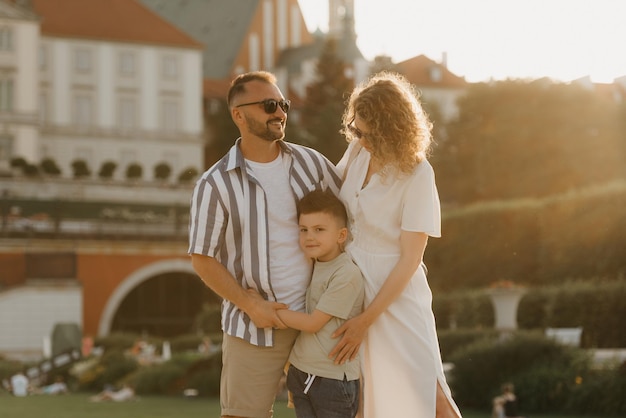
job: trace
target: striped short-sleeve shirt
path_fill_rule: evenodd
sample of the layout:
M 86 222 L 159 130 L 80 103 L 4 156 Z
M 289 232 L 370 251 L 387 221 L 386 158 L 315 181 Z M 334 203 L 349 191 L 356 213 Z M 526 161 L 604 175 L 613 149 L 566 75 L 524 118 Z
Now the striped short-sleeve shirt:
M 267 300 L 277 300 L 272 289 L 270 273 L 270 256 L 267 205 L 264 191 L 244 159 L 239 147 L 240 138 L 226 155 L 202 175 L 196 183 L 191 200 L 188 253 L 213 257 L 225 267 L 242 287 L 255 289 Z M 333 164 L 317 151 L 300 145 L 280 141 L 283 157 L 289 162 L 289 182 L 295 200 L 301 198 L 308 192 L 319 188 L 324 189 L 328 187 L 337 194 L 341 181 Z M 246 314 L 228 300 L 222 302 L 222 329 L 229 335 L 239 337 L 257 346 L 273 346 L 272 328 L 258 329 Z

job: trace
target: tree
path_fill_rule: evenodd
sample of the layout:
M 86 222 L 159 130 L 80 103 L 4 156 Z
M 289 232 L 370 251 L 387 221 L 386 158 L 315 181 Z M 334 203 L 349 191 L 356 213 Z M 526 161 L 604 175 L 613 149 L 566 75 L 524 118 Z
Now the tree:
M 347 97 L 354 87 L 354 81 L 346 76 L 346 65 L 337 55 L 337 42 L 330 37 L 325 43 L 316 68 L 317 74 L 317 79 L 307 87 L 307 92 L 302 112 L 302 127 L 310 136 L 310 146 L 318 150 L 335 163 L 341 158 L 347 146 L 347 142 L 340 132 L 342 126 L 341 121 Z
M 205 163 L 210 166 L 226 154 L 240 135 L 238 129 L 232 119 L 225 99 L 211 99 L 205 106 L 205 124 L 209 139 L 207 144 L 205 155 Z
M 81 159 L 78 159 L 73 161 L 71 165 L 73 170 L 73 177 L 77 179 L 88 177 L 91 175 L 91 170 L 90 170 L 86 161 Z
M 596 184 L 601 184 L 624 176 L 625 149 L 619 138 L 617 104 L 579 86 L 540 80 L 530 81 L 508 80 L 491 84 L 482 83 L 470 86 L 467 94 L 459 100 L 459 117 L 449 125 L 449 137 L 436 153 L 445 153 L 446 163 L 438 167 L 438 181 L 444 201 L 462 203 L 484 200 L 530 197 L 542 197 Z

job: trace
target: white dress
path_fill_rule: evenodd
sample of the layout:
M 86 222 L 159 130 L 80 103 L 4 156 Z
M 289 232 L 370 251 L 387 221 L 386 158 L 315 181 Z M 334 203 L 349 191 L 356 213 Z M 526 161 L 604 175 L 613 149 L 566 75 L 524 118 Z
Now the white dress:
M 460 418 L 460 413 L 451 397 L 444 375 L 431 305 L 432 295 L 422 266 L 416 272 L 403 292 L 370 327 L 361 348 L 361 355 L 364 390 L 364 418 L 406 417 L 435 418 L 436 386 L 438 380 Z M 362 270 L 365 280 L 365 306 L 371 303 L 400 256 L 400 230 L 424 232 L 433 237 L 440 237 L 440 206 L 432 166 L 425 160 L 418 165 L 412 174 L 394 180 L 391 176 L 384 179 L 376 173 L 362 189 L 371 155 L 362 147 L 350 164 L 339 196 L 348 208 L 352 238 L 346 250 Z M 340 170 L 344 170 L 355 140 L 337 165 Z

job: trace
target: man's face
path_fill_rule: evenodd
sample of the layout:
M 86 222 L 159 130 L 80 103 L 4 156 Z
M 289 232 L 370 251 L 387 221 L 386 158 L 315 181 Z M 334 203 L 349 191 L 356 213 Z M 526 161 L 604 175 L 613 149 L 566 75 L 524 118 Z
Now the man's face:
M 285 135 L 285 130 L 287 117 L 287 113 L 278 105 L 275 106 L 275 110 L 271 113 L 267 113 L 268 108 L 274 106 L 268 106 L 263 103 L 256 103 L 272 99 L 278 102 L 285 100 L 278 87 L 274 85 L 257 81 L 251 81 L 246 86 L 246 93 L 238 97 L 235 107 L 241 113 L 243 122 L 240 129 L 245 130 L 250 134 L 266 141 L 273 141 L 283 139 Z M 255 103 L 242 106 L 241 105 L 247 103 Z

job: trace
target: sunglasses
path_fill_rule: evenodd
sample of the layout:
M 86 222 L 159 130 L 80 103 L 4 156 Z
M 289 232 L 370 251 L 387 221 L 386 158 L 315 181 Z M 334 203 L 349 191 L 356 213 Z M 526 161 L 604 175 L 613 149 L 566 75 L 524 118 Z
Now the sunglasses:
M 274 114 L 279 106 L 284 113 L 288 113 L 290 106 L 290 100 L 282 100 L 278 101 L 274 99 L 265 99 L 265 100 L 254 102 L 246 103 L 235 106 L 235 107 L 239 107 L 258 104 L 262 104 L 264 109 L 265 113 L 270 114 Z
M 367 138 L 368 135 L 365 134 L 359 129 L 355 126 L 354 125 L 352 121 L 347 127 L 351 134 L 355 136 L 356 138 L 360 140 L 360 139 Z

